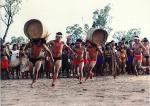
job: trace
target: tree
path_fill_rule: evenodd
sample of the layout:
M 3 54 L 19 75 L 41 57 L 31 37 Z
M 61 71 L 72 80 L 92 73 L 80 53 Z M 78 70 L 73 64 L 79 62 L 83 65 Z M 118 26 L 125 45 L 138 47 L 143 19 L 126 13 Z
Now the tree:
M 82 35 L 81 35 L 83 31 L 82 27 L 79 26 L 79 24 L 75 24 L 72 26 L 68 26 L 66 29 L 66 33 L 69 34 L 70 37 L 69 37 L 71 41 L 69 42 L 74 43 L 77 39 L 81 39 L 82 37 Z
M 124 39 L 126 36 L 126 32 L 124 31 L 118 31 L 114 33 L 113 38 L 117 40 L 117 41 L 121 41 L 123 37 Z
M 111 18 L 112 19 L 109 15 L 109 13 L 111 9 L 110 4 L 107 5 L 103 8 L 105 9 L 103 9 L 98 10 L 97 8 L 97 10 L 93 12 L 93 18 L 92 16 L 93 22 L 92 27 L 95 28 L 102 28 L 107 30 L 108 32 L 108 33 L 112 31 L 112 28 L 107 25 L 111 22 Z
M 11 42 L 12 44 L 16 43 L 14 44 L 19 43 L 20 44 L 25 43 L 25 40 L 23 36 L 15 37 L 17 36 L 12 36 L 11 38 Z
M 24 43 L 25 41 L 24 37 L 23 36 L 19 36 L 17 39 L 18 43 Z
M 4 14 L 1 14 L 0 19 L 1 17 L 2 22 L 6 25 L 6 29 L 3 37 L 3 42 L 5 42 L 5 39 L 6 37 L 11 24 L 12 24 L 14 20 L 14 16 L 19 12 L 21 3 L 23 1 L 19 0 L 5 0 L 3 4 L 1 6 L 0 4 L 0 8 L 4 10 Z
M 127 33 L 125 38 L 127 42 L 128 41 L 133 40 L 133 37 L 137 35 L 138 37 L 141 33 L 141 29 L 139 28 L 133 28 L 131 29 L 127 32 Z
M 12 43 L 17 43 L 17 39 L 16 36 L 12 36 L 11 39 L 11 43 L 14 44 Z
M 87 33 L 89 29 L 89 25 L 87 24 L 85 24 L 84 27 L 84 32 L 86 32 Z
M 134 39 L 132 38 L 136 35 L 139 36 L 141 32 L 141 29 L 139 28 L 133 28 L 127 31 L 128 32 L 124 31 L 119 31 L 114 33 L 113 38 L 119 41 L 121 41 L 122 38 L 125 38 L 125 41 L 129 41 Z

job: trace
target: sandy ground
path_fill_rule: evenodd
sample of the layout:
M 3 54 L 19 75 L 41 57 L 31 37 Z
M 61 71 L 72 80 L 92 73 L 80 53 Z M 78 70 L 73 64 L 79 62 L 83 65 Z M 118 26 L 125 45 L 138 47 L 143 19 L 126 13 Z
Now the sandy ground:
M 31 80 L 6 80 L 1 82 L 1 105 L 4 106 L 150 106 L 150 76 L 137 76 L 139 77 L 126 75 L 125 76 L 121 76 L 117 77 L 118 78 L 114 80 L 112 76 L 94 78 L 82 84 L 78 84 L 78 83 L 77 79 L 59 79 L 57 83 L 57 86 L 53 87 L 50 86 L 50 80 L 46 79 L 39 79 L 35 85 L 34 88 L 30 88 L 30 86 Z

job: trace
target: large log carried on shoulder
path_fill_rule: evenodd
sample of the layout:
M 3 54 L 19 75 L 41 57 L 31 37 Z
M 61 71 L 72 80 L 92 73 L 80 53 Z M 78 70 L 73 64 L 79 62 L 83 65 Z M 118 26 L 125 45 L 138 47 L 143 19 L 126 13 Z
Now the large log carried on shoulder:
M 36 19 L 32 19 L 28 21 L 27 21 L 24 26 L 24 32 L 26 36 L 30 39 L 40 39 L 41 38 L 46 40 L 48 37 L 49 36 L 48 31 L 46 28 L 45 26 L 44 28 L 44 26 L 41 21 L 40 21 Z
M 86 39 L 98 45 L 102 45 L 105 44 L 106 40 L 107 40 L 108 34 L 106 30 L 102 29 L 93 29 L 95 28 L 91 29 L 88 31 Z

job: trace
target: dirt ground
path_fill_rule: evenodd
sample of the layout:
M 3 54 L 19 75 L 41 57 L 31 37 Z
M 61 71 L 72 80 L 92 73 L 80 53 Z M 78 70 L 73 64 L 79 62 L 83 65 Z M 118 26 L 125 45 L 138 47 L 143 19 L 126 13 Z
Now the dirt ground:
M 77 79 L 70 78 L 70 79 L 67 78 L 63 79 L 59 79 L 56 86 L 55 87 L 51 87 L 51 80 L 45 79 L 39 79 L 35 85 L 34 88 L 30 88 L 30 86 L 31 80 L 5 80 L 1 81 L 1 105 L 4 106 L 150 106 L 150 76 L 146 75 L 145 76 L 141 76 L 123 75 L 125 76 L 120 76 L 118 77 L 114 80 L 112 76 L 99 77 L 91 79 L 86 82 L 82 84 L 78 84 L 78 83 Z

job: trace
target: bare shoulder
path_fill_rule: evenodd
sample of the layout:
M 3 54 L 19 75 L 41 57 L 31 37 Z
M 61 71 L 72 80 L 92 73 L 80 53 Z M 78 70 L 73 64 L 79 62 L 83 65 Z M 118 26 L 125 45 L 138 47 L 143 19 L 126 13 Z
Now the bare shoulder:
M 54 44 L 54 40 L 52 40 L 47 43 L 49 44 Z
M 68 45 L 64 43 L 66 42 L 62 41 L 61 40 L 61 44 Z

